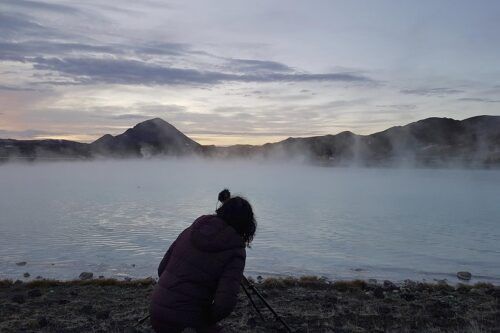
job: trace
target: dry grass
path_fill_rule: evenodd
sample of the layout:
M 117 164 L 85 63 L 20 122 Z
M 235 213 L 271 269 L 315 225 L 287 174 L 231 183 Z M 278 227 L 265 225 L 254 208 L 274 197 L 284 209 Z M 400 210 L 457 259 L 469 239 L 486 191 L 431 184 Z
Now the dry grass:
M 272 277 L 266 278 L 258 284 L 263 287 L 281 289 L 279 288 L 300 287 L 326 289 L 331 288 L 339 291 L 358 290 L 366 290 L 370 284 L 363 280 L 344 280 L 330 281 L 325 278 L 311 275 L 305 275 L 307 276 L 295 277 Z M 398 287 L 403 287 L 416 288 L 431 291 L 446 291 L 451 292 L 453 291 L 468 292 L 473 289 L 493 289 L 498 287 L 490 283 L 479 282 L 472 285 L 460 283 L 456 285 L 453 285 L 441 282 L 432 283 L 413 282 L 409 285 L 402 284 Z M 250 277 L 248 279 L 251 283 L 255 283 L 254 279 Z
M 342 291 L 358 289 L 365 289 L 367 285 L 366 281 L 359 280 L 345 281 L 339 280 L 340 281 L 331 282 L 324 278 L 316 276 L 302 276 L 297 278 L 295 277 L 278 277 L 266 278 L 259 284 L 263 287 L 274 288 L 278 288 L 300 287 L 318 289 L 327 289 L 332 288 L 336 290 Z
M 63 286 L 85 286 L 89 285 L 98 286 L 144 286 L 153 285 L 157 282 L 153 278 L 149 277 L 150 278 L 136 279 L 128 281 L 113 279 L 101 279 L 79 280 L 73 280 L 63 281 L 50 279 L 46 279 L 34 280 L 27 282 L 14 282 L 11 280 L 0 280 L 0 288 L 5 287 L 10 287 L 16 284 L 22 285 L 23 287 L 32 288 Z
M 340 281 L 335 281 L 333 284 L 333 288 L 339 291 L 356 290 L 361 290 L 366 289 L 367 284 L 366 281 L 360 280 L 356 280 L 348 281 L 338 280 Z

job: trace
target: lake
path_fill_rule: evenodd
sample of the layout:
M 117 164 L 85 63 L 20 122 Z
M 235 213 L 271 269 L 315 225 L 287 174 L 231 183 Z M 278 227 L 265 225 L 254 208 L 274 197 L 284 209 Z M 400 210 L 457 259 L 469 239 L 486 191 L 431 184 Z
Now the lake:
M 263 163 L 244 161 L 221 162 L 200 160 L 139 160 L 130 161 L 5 164 L 0 166 L 0 278 L 23 279 L 23 272 L 47 278 L 74 279 L 84 270 L 108 277 L 135 277 L 156 276 L 157 265 L 171 242 L 200 215 L 214 213 L 218 191 L 226 187 L 234 194 L 242 194 L 252 203 L 258 222 L 257 233 L 251 249 L 247 250 L 246 273 L 250 275 L 319 275 L 334 279 L 388 279 L 398 281 L 409 279 L 432 281 L 440 279 L 456 282 L 456 271 L 471 271 L 474 281 L 500 282 L 500 170 L 469 170 L 332 168 L 295 164 Z M 24 267 L 15 264 L 22 261 L 28 262 Z

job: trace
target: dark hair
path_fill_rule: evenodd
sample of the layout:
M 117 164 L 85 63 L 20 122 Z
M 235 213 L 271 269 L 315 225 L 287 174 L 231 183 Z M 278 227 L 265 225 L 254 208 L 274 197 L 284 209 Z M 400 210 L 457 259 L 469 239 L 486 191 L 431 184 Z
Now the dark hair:
M 219 200 L 222 204 L 223 203 L 229 199 L 230 199 L 230 193 L 228 189 L 225 189 L 221 191 L 218 196 L 218 202 Z
M 248 247 L 253 240 L 257 225 L 253 212 L 252 207 L 246 199 L 238 196 L 231 198 L 228 190 L 226 189 L 219 194 L 220 199 L 222 192 L 227 191 L 228 196 L 223 202 L 222 206 L 217 209 L 216 212 L 217 216 L 223 220 L 229 225 L 233 227 L 236 231 L 243 239 Z

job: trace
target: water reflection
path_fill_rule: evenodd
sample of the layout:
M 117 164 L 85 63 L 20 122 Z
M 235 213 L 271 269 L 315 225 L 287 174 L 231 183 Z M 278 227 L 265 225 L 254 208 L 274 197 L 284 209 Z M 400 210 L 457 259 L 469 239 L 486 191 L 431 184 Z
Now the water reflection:
M 224 187 L 246 196 L 254 206 L 259 224 L 253 247 L 248 251 L 247 274 L 316 274 L 336 278 L 421 279 L 446 278 L 453 280 L 456 271 L 467 270 L 484 280 L 495 281 L 500 280 L 500 224 L 500 208 L 495 199 L 500 196 L 500 171 L 471 170 L 395 170 L 320 168 L 301 166 L 261 165 L 246 163 L 224 163 L 192 161 L 137 161 L 131 162 L 77 163 L 25 165 L 3 165 L 0 170 L 0 278 L 20 278 L 26 270 L 33 276 L 68 279 L 77 277 L 81 271 L 93 271 L 96 275 L 141 277 L 155 274 L 157 264 L 174 238 L 198 216 L 213 212 L 218 191 Z M 19 261 L 27 261 L 28 265 L 21 267 L 14 265 Z

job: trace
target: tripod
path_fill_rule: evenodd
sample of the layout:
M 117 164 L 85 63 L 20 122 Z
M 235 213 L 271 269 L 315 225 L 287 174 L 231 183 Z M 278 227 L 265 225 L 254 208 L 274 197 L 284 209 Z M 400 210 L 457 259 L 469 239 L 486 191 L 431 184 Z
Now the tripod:
M 253 292 L 261 301 L 271 312 L 274 316 L 277 321 L 278 321 L 286 328 L 287 332 L 292 332 L 291 328 L 287 324 L 275 311 L 269 304 L 255 286 L 244 276 L 243 277 L 244 281 Z M 262 320 L 262 321 L 266 321 L 264 317 L 259 309 L 254 302 L 250 293 L 245 286 L 244 283 L 241 283 L 241 287 L 242 287 L 246 295 L 249 299 L 252 305 Z M 150 315 L 148 315 L 139 320 L 135 326 L 141 325 L 143 323 L 148 319 L 149 319 Z
M 289 327 L 285 321 L 281 318 L 264 298 L 255 286 L 244 276 L 243 278 L 246 283 L 250 289 L 254 292 L 255 295 L 260 298 L 261 302 L 269 309 L 274 316 L 277 321 L 278 321 L 286 328 L 287 332 L 292 332 L 291 328 Z M 262 320 L 265 321 L 265 319 L 262 314 L 258 308 L 255 304 L 249 292 L 243 283 L 241 283 L 241 285 L 245 293 L 249 299 L 252 305 L 255 309 L 259 315 Z

